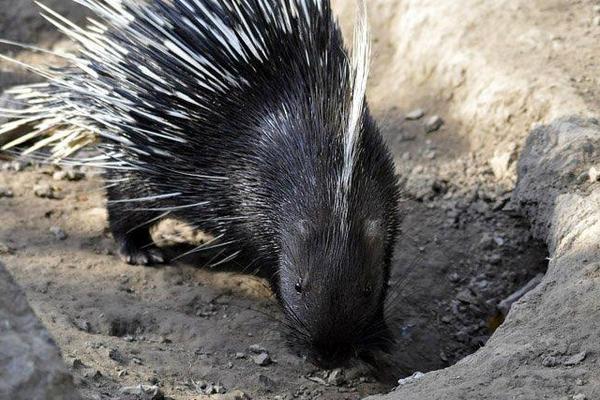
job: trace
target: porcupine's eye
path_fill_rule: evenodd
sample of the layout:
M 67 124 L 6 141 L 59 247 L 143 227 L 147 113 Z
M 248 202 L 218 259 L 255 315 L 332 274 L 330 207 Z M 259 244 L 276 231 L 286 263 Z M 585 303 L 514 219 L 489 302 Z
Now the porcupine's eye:
M 368 297 L 372 294 L 373 290 L 371 285 L 368 285 L 363 288 L 362 293 L 364 297 Z
M 301 280 L 299 280 L 295 285 L 295 289 L 297 293 L 301 294 L 303 289 Z

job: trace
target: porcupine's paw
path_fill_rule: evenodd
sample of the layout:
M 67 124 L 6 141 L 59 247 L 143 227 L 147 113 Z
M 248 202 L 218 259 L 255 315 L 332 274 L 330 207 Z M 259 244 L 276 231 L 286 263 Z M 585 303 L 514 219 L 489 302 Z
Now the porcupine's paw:
M 166 263 L 165 262 L 165 258 L 161 250 L 157 247 L 153 245 L 145 247 L 140 247 L 125 243 L 120 246 L 119 254 L 120 258 L 125 262 L 131 265 L 141 265 L 146 266 Z

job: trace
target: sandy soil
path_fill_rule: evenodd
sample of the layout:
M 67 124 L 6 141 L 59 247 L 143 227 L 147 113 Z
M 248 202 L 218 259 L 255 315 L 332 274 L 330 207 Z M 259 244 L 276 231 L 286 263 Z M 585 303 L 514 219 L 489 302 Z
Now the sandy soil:
M 492 5 L 471 1 L 453 5 L 417 4 L 411 1 L 379 0 L 369 3 L 374 28 L 375 54 L 369 98 L 385 137 L 392 148 L 405 189 L 401 235 L 396 251 L 388 316 L 397 337 L 392 374 L 397 377 L 447 367 L 483 346 L 503 318 L 496 305 L 547 267 L 545 245 L 533 240 L 526 224 L 509 202 L 516 180 L 516 160 L 529 126 L 559 113 L 548 99 L 557 93 L 574 101 L 565 105 L 586 112 L 598 105 L 597 80 L 591 76 L 600 28 L 593 23 L 593 1 L 566 1 L 496 2 Z M 356 398 L 390 389 L 359 366 L 345 370 L 346 382 L 327 385 L 314 381 L 328 376 L 287 349 L 278 320 L 282 316 L 261 279 L 239 273 L 245 265 L 231 265 L 224 272 L 205 269 L 201 259 L 158 268 L 137 268 L 124 265 L 114 254 L 114 245 L 107 231 L 102 183 L 95 171 L 86 171 L 82 181 L 53 180 L 54 169 L 7 161 L 0 173 L 0 186 L 12 190 L 13 197 L 0 197 L 0 239 L 1 259 L 26 292 L 29 302 L 57 341 L 85 399 L 123 398 L 121 388 L 139 384 L 158 385 L 166 395 L 179 400 L 203 397 L 203 383 L 221 385 L 229 392 L 238 388 L 253 398 Z M 52 46 L 58 38 L 35 14 L 29 0 L 0 0 L 0 37 Z M 1 62 L 0 84 L 3 88 L 29 78 Z M 274 362 L 267 366 L 256 365 L 248 348 L 255 343 L 266 348 Z M 444 12 L 466 13 L 468 29 L 454 28 L 441 20 Z M 45 1 L 79 20 L 83 14 L 66 0 Z M 39 198 L 34 192 L 39 183 L 50 183 L 58 199 Z M 504 104 L 496 104 L 506 76 L 517 76 Z M 437 114 L 445 121 L 440 129 L 426 134 L 425 123 Z M 350 2 L 337 1 L 344 25 L 351 21 Z M 422 38 L 430 29 L 432 38 L 447 37 L 448 46 L 428 45 Z M 561 77 L 554 86 L 538 76 L 542 67 L 549 77 Z M 409 121 L 407 115 L 421 107 L 425 116 Z M 512 38 L 494 27 L 505 25 L 515 30 Z M 458 45 L 464 46 L 462 59 L 448 58 L 449 51 L 456 57 Z M 40 59 L 27 52 L 14 54 L 23 59 Z M 496 86 L 493 95 L 482 89 L 492 82 Z M 479 19 L 467 13 L 481 7 Z M 481 63 L 484 77 L 472 72 Z M 59 240 L 57 227 L 68 236 Z

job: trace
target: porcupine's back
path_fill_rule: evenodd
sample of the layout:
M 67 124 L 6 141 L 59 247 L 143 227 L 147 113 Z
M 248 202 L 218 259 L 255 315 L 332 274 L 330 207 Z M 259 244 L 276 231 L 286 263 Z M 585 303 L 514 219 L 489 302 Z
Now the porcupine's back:
M 291 173 L 306 166 L 305 154 L 292 155 L 279 153 L 308 151 L 307 147 L 342 151 L 344 137 L 319 134 L 325 129 L 334 132 L 346 124 L 352 98 L 351 70 L 338 28 L 333 20 L 329 3 L 325 0 L 240 0 L 233 1 L 201 0 L 158 0 L 147 5 L 131 0 L 79 0 L 97 14 L 87 29 L 78 28 L 46 8 L 46 15 L 82 48 L 67 68 L 47 72 L 49 84 L 23 88 L 20 93 L 33 104 L 23 120 L 43 120 L 41 135 L 58 126 L 70 139 L 53 134 L 64 154 L 69 150 L 64 143 L 86 143 L 89 130 L 100 137 L 105 156 L 98 164 L 144 178 L 141 185 L 120 184 L 121 198 L 152 198 L 154 208 L 198 203 L 202 199 L 213 205 L 184 211 L 187 217 L 192 213 L 232 216 L 241 205 L 232 199 L 256 177 L 254 169 L 261 169 L 274 155 L 287 157 L 285 168 Z M 305 128 L 306 136 L 281 138 L 286 135 L 287 125 Z M 265 200 L 264 194 L 246 194 L 248 202 Z M 109 177 L 120 177 L 121 172 L 109 173 Z

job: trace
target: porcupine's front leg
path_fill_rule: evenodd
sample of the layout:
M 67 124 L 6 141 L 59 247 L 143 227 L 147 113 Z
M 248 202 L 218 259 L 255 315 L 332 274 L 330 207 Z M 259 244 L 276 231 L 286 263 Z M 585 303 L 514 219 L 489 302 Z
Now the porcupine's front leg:
M 160 264 L 165 262 L 165 258 L 162 252 L 155 244 L 150 234 L 149 226 L 143 225 L 153 218 L 144 213 L 137 214 L 135 211 L 124 214 L 118 211 L 113 207 L 109 206 L 109 223 L 113 236 L 119 247 L 119 255 L 123 261 L 133 265 L 147 265 Z M 140 225 L 144 226 L 137 228 L 135 227 Z
M 107 191 L 108 203 L 107 207 L 110 230 L 119 247 L 119 255 L 123 261 L 133 265 L 148 265 L 165 263 L 165 258 L 162 252 L 155 244 L 150 234 L 150 229 L 158 216 L 154 211 L 143 210 L 127 200 L 140 197 L 140 191 L 135 190 L 135 186 L 131 181 L 114 186 L 109 185 Z M 109 174 L 109 176 L 114 178 L 114 174 Z

